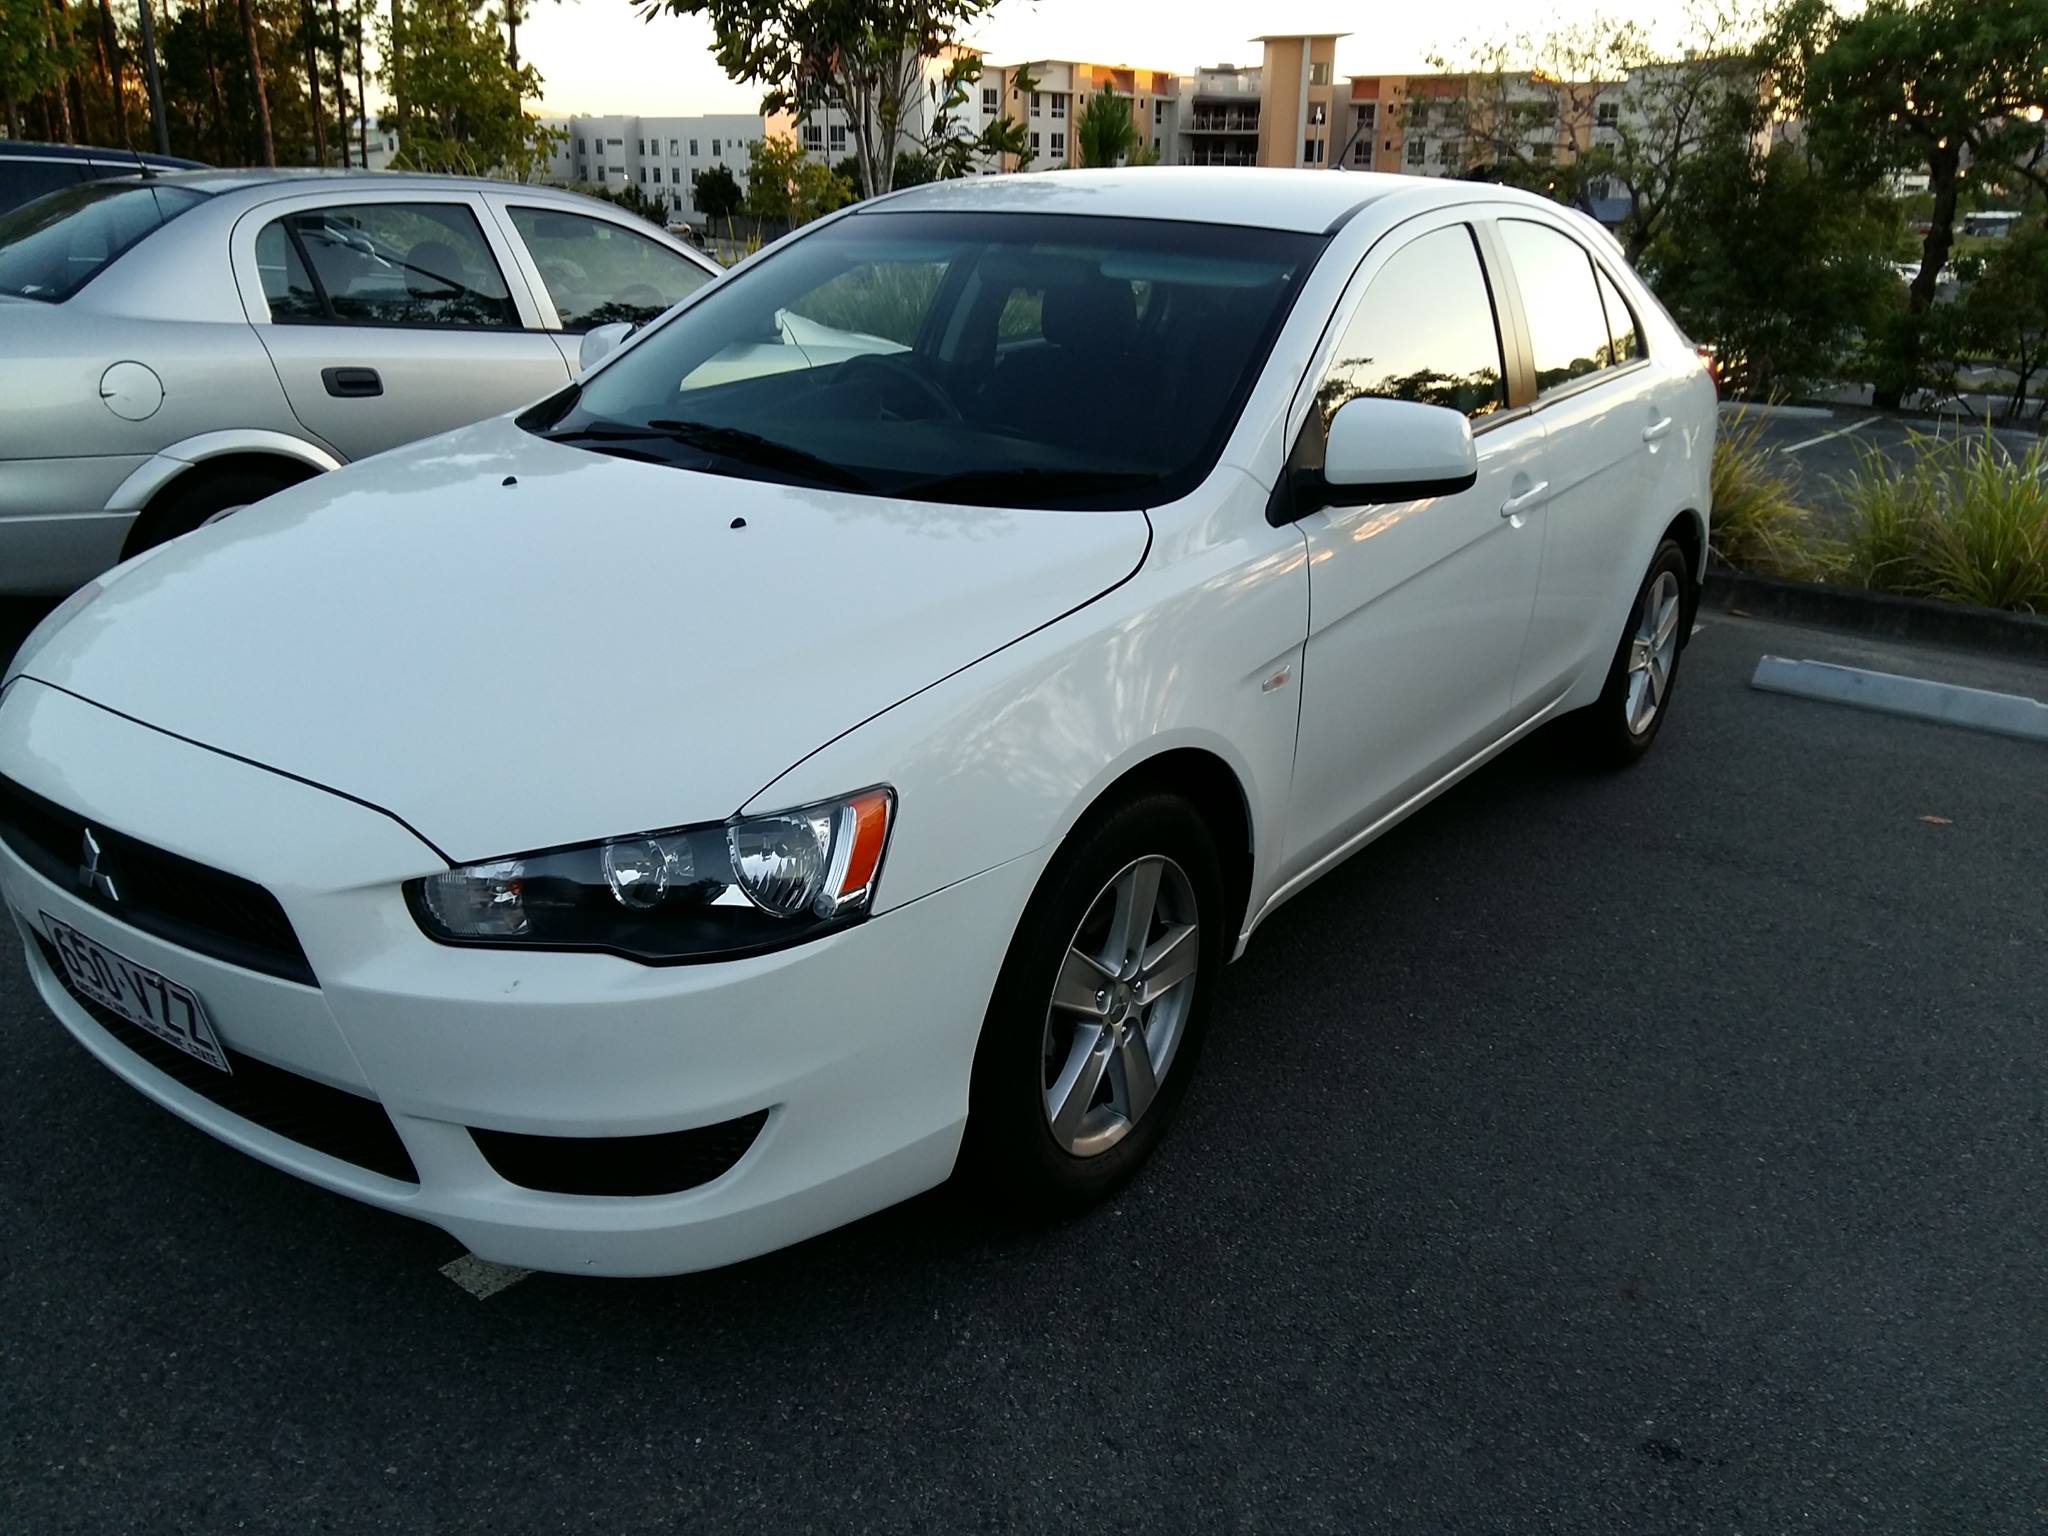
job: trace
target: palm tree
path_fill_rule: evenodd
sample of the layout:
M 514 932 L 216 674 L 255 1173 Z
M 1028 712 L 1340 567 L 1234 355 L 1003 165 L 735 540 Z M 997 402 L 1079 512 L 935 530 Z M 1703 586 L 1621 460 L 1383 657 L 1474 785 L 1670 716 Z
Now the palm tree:
M 247 47 L 256 103 L 263 165 L 274 168 L 277 163 L 258 35 L 251 0 L 239 0 L 239 13 Z
M 1085 167 L 1106 167 L 1118 165 L 1138 144 L 1138 135 L 1131 118 L 1129 105 L 1123 97 L 1108 89 L 1100 89 L 1089 101 L 1075 125 L 1076 140 L 1081 165 Z
M 316 165 L 326 165 L 326 149 L 318 64 L 318 29 L 313 0 L 301 0 L 301 21 L 303 46 L 309 94 L 309 110 Z

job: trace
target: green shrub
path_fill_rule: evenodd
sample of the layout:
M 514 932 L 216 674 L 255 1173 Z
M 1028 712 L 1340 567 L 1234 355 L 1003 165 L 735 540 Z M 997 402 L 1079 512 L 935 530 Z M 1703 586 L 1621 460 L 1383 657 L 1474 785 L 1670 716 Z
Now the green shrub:
M 1866 588 L 2019 611 L 2048 612 L 2048 443 L 2036 442 L 2025 454 L 2013 455 L 1988 433 L 1981 438 L 1915 435 L 1909 442 L 1907 466 L 1895 469 L 1875 448 L 1863 450 L 1856 470 L 1840 487 L 1851 517 L 1835 568 L 1842 578 Z
M 1712 511 L 1710 544 L 1715 555 L 1730 565 L 1759 574 L 1795 578 L 1818 574 L 1808 527 L 1809 511 L 1798 503 L 1788 482 L 1770 467 L 1770 450 L 1760 443 L 1766 419 L 1745 409 L 1724 420 L 1717 436 L 1711 470 Z

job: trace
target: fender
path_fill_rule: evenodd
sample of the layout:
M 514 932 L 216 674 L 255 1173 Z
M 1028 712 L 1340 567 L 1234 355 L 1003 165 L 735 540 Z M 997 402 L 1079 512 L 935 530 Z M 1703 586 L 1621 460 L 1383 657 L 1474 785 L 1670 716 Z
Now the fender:
M 161 450 L 127 477 L 106 502 L 107 512 L 140 513 L 159 492 L 192 467 L 205 461 L 231 455 L 259 454 L 290 460 L 321 474 L 339 468 L 344 461 L 330 449 L 290 434 L 264 429 L 235 429 L 198 434 Z

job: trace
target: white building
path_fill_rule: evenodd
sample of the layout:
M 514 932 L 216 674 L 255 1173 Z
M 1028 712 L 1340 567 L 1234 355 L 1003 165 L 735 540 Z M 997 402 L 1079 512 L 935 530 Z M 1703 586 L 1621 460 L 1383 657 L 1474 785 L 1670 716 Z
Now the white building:
M 611 115 L 584 115 L 543 120 L 564 134 L 542 179 L 559 185 L 597 185 L 616 191 L 631 186 L 668 208 L 672 222 L 700 222 L 689 191 L 699 172 L 721 164 L 730 170 L 744 192 L 749 162 L 748 145 L 773 133 L 788 133 L 787 121 L 746 114 L 719 114 L 687 117 L 650 117 Z

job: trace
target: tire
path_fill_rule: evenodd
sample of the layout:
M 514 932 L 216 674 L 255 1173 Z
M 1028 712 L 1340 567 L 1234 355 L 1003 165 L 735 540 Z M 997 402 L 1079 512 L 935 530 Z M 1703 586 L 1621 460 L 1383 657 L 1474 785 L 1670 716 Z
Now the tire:
M 1086 1209 L 1119 1188 L 1145 1162 L 1172 1121 L 1193 1073 L 1206 1029 L 1209 1001 L 1229 945 L 1222 866 L 1204 822 L 1187 802 L 1164 793 L 1147 793 L 1093 814 L 1061 845 L 1026 910 L 997 981 L 976 1057 L 961 1168 L 965 1179 L 1005 1199 L 1026 1217 L 1051 1217 Z M 1146 1002 L 1145 977 L 1127 963 L 1113 976 L 1069 952 L 1105 958 L 1118 948 L 1116 927 L 1132 892 L 1142 897 L 1149 871 L 1156 879 L 1153 915 L 1146 928 L 1158 991 Z M 1135 1116 L 1125 1113 L 1144 1088 L 1132 1076 L 1139 1049 L 1156 1085 Z M 1085 1012 L 1067 1004 L 1092 997 Z M 1194 928 L 1167 942 L 1188 921 Z M 1195 945 L 1191 967 L 1183 950 Z
M 1691 572 L 1683 549 L 1668 538 L 1660 544 L 1631 605 L 1601 696 L 1578 715 L 1580 745 L 1588 762 L 1597 767 L 1618 768 L 1632 764 L 1648 751 L 1667 718 L 1695 603 Z M 1647 651 L 1637 648 L 1655 639 Z
M 289 468 L 251 467 L 189 473 L 154 500 L 133 525 L 122 556 L 126 559 L 197 528 L 217 516 L 260 500 L 310 476 L 311 471 L 295 473 Z

